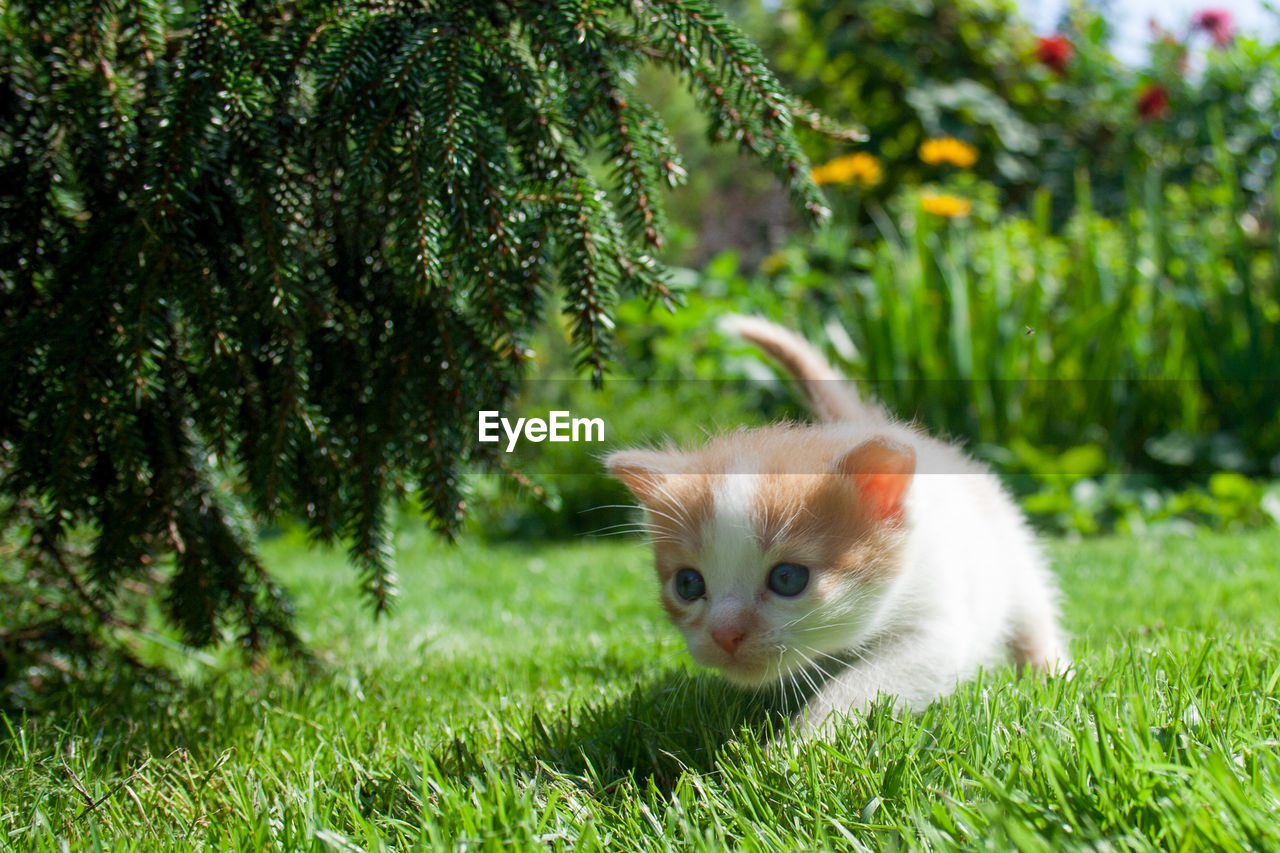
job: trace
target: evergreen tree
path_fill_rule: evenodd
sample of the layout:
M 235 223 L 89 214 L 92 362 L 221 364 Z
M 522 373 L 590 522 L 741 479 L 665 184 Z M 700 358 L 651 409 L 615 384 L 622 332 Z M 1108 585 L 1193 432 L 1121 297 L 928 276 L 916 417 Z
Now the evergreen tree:
M 345 542 L 377 609 L 386 607 L 395 586 L 385 507 L 410 495 L 440 531 L 454 531 L 464 510 L 460 479 L 466 465 L 501 466 L 474 444 L 474 412 L 508 402 L 527 354 L 526 339 L 556 291 L 563 301 L 582 370 L 598 380 L 608 365 L 612 307 L 626 294 L 673 301 L 653 252 L 662 244 L 662 189 L 681 180 L 682 168 L 657 115 L 630 92 L 631 71 L 643 61 L 677 70 L 700 99 L 715 138 L 737 144 L 771 166 L 814 220 L 823 212 L 791 130 L 796 120 L 813 123 L 779 87 L 756 49 L 706 0 L 11 0 L 0 6 L 0 440 L 0 668 L 50 646 L 87 649 L 154 597 L 190 644 L 208 644 L 231 632 L 250 648 L 291 637 L 287 600 L 255 555 L 250 525 L 286 514 L 302 519 L 317 540 Z

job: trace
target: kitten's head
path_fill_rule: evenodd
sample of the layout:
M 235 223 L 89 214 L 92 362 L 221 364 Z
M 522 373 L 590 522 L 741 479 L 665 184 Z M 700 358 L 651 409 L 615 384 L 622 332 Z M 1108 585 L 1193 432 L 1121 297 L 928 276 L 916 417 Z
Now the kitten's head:
M 729 680 L 746 685 L 765 684 L 811 664 L 823 667 L 866 637 L 900 566 L 907 516 L 904 502 L 916 463 L 912 448 L 884 437 L 847 441 L 828 431 L 802 427 L 770 427 L 726 435 L 695 451 L 623 450 L 605 460 L 610 473 L 625 483 L 646 509 L 665 610 L 683 634 L 696 661 L 721 670 Z

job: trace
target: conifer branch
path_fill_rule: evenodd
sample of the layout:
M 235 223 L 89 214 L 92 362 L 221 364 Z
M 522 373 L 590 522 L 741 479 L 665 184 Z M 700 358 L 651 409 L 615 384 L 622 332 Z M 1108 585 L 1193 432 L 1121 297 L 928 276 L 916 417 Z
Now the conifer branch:
M 0 492 L 0 504 L 31 507 L 69 571 L 95 597 L 89 610 L 46 553 L 22 552 L 44 579 L 31 606 L 59 608 L 81 636 L 109 630 L 120 609 L 151 594 L 191 644 L 235 637 L 248 651 L 291 642 L 288 599 L 253 552 L 252 524 L 292 516 L 318 541 L 344 541 L 374 609 L 389 607 L 395 582 L 388 502 L 412 489 L 433 528 L 452 535 L 465 514 L 468 471 L 501 469 L 502 459 L 474 442 L 472 412 L 507 405 L 521 376 L 529 336 L 558 292 L 580 369 L 599 383 L 610 365 L 615 307 L 630 293 L 674 306 L 676 300 L 653 253 L 664 241 L 663 190 L 684 178 L 679 158 L 658 115 L 633 89 L 629 75 L 639 61 L 667 65 L 690 83 L 718 135 L 768 163 L 804 209 L 821 212 L 792 128 L 830 129 L 783 91 L 757 51 L 708 0 L 327 0 L 312 3 L 205 1 L 187 15 L 163 0 L 10 0 L 5 19 L 24 22 L 0 53 L 0 89 L 8 96 L 0 123 Z M 82 549 L 67 544 L 71 530 L 92 531 Z M 602 156 L 612 171 L 601 180 L 592 168 Z

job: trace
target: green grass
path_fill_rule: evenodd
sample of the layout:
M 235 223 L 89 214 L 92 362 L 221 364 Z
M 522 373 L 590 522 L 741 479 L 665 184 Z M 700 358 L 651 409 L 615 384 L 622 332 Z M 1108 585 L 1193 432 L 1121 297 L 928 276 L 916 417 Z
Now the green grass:
M 401 534 L 403 597 L 394 616 L 373 625 L 354 594 L 355 579 L 338 554 L 305 551 L 291 536 L 266 544 L 267 559 L 297 593 L 301 629 L 318 655 L 312 666 L 276 662 L 255 674 L 217 658 L 164 651 L 182 677 L 171 682 L 106 671 L 93 683 L 68 688 L 38 712 L 0 718 L 0 841 L 18 849 L 208 847 L 215 849 L 519 848 L 795 850 L 917 847 L 983 849 L 1280 849 L 1280 531 L 1247 535 L 1057 543 L 1051 547 L 1067 593 L 1066 617 L 1078 662 L 1073 680 L 1016 679 L 1009 671 L 992 672 L 919 715 L 896 715 L 882 706 L 843 727 L 832 742 L 766 749 L 778 718 L 760 703 L 688 668 L 677 633 L 661 620 L 645 548 L 627 541 L 500 549 L 471 544 L 448 550 L 422 534 Z

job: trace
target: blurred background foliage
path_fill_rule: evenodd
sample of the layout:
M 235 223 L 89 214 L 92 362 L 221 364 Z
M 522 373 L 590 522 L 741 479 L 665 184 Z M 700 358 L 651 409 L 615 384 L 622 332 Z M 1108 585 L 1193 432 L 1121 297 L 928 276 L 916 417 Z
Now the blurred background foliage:
M 528 414 L 559 408 L 607 418 L 610 445 L 670 439 L 688 443 L 717 430 L 805 413 L 789 390 L 752 351 L 716 333 L 715 320 L 730 311 L 762 314 L 799 328 L 897 414 L 954 438 L 997 468 L 1043 530 L 1074 533 L 1275 524 L 1280 514 L 1280 207 L 1280 46 L 1236 32 L 1228 12 L 1203 9 L 1177 33 L 1153 28 L 1149 62 L 1133 66 L 1116 59 L 1104 15 L 1076 5 L 1053 34 L 1037 35 L 1004 0 L 785 0 L 772 9 L 750 1 L 728 5 L 794 92 L 838 121 L 857 121 L 869 137 L 859 144 L 810 137 L 807 144 L 835 217 L 821 235 L 804 234 L 764 172 L 710 149 L 687 95 L 660 74 L 642 76 L 638 86 L 661 105 L 686 153 L 690 180 L 669 203 L 674 238 L 665 250 L 686 305 L 672 315 L 636 302 L 620 305 L 618 362 L 603 395 L 574 380 L 557 327 L 545 329 L 536 347 L 538 380 L 527 385 L 523 404 Z M 625 493 L 598 474 L 598 445 L 527 445 L 515 466 L 529 476 L 516 502 L 495 477 L 475 477 L 472 528 L 486 536 L 555 536 L 605 531 L 625 517 Z

